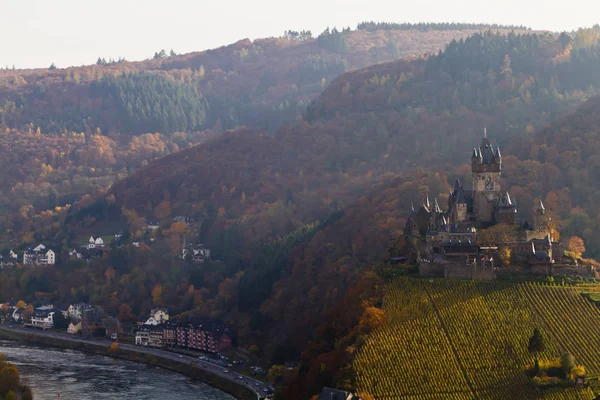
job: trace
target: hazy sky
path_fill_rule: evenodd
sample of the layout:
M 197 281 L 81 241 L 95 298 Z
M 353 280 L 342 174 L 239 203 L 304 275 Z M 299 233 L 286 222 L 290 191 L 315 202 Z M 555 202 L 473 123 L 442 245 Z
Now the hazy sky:
M 208 49 L 231 43 L 243 38 L 253 39 L 280 35 L 287 29 L 299 30 L 310 29 L 315 35 L 329 26 L 350 26 L 354 29 L 358 22 L 368 20 L 395 22 L 442 21 L 478 22 L 526 25 L 534 29 L 571 30 L 583 26 L 590 26 L 600 22 L 600 0 L 387 0 L 306 0 L 296 1 L 274 0 L 101 0 L 0 0 L 0 36 L 2 40 L 0 55 L 0 66 L 33 67 L 48 67 L 53 61 L 59 67 L 94 63 L 99 56 L 116 58 L 121 56 L 131 60 L 140 60 L 150 57 L 158 50 L 172 48 L 179 53 Z

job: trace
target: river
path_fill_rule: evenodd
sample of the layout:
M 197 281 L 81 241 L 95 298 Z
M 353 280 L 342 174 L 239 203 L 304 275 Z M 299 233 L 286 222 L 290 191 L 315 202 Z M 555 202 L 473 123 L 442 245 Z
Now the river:
M 35 400 L 58 399 L 78 400 L 115 399 L 156 400 L 235 400 L 235 398 L 213 387 L 170 371 L 137 363 L 96 355 L 91 355 L 77 351 L 45 347 L 0 340 L 0 353 L 4 353 L 10 361 L 18 366 L 22 379 L 31 387 Z

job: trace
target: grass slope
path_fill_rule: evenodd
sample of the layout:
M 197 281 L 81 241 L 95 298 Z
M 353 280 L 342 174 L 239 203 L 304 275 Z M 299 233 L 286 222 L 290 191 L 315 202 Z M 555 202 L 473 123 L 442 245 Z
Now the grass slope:
M 583 296 L 580 288 L 542 286 L 496 282 L 467 282 L 461 281 L 400 279 L 391 284 L 385 297 L 386 325 L 374 333 L 366 340 L 354 362 L 359 391 L 371 392 L 377 399 L 432 399 L 441 397 L 451 399 L 593 399 L 591 389 L 556 389 L 541 391 L 531 385 L 524 371 L 533 360 L 526 347 L 533 328 L 540 327 L 546 338 L 546 350 L 541 356 L 541 361 L 559 357 L 562 351 L 570 351 L 578 362 L 585 366 L 589 376 L 599 375 L 600 371 L 600 310 Z

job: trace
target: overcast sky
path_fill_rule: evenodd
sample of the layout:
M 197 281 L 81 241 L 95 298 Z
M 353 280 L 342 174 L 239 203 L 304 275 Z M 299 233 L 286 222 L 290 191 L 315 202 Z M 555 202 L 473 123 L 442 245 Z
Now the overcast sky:
M 280 35 L 286 30 L 310 29 L 316 35 L 329 26 L 350 26 L 354 29 L 358 22 L 368 20 L 395 22 L 479 22 L 524 25 L 537 29 L 560 31 L 600 23 L 600 1 L 596 0 L 387 0 L 306 0 L 296 1 L 274 0 L 71 0 L 0 0 L 0 35 L 2 42 L 0 54 L 0 66 L 14 66 L 18 68 L 47 67 L 53 62 L 59 67 L 94 63 L 98 57 L 124 57 L 128 60 L 139 60 L 151 57 L 157 51 L 163 48 L 182 53 L 218 47 L 245 38 L 253 39 Z

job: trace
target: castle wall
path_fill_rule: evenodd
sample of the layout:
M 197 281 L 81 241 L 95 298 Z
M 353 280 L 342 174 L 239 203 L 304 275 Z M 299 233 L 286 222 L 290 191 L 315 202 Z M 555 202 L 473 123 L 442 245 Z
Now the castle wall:
M 419 264 L 419 272 L 421 277 L 444 277 L 444 265 L 439 263 L 422 261 Z

